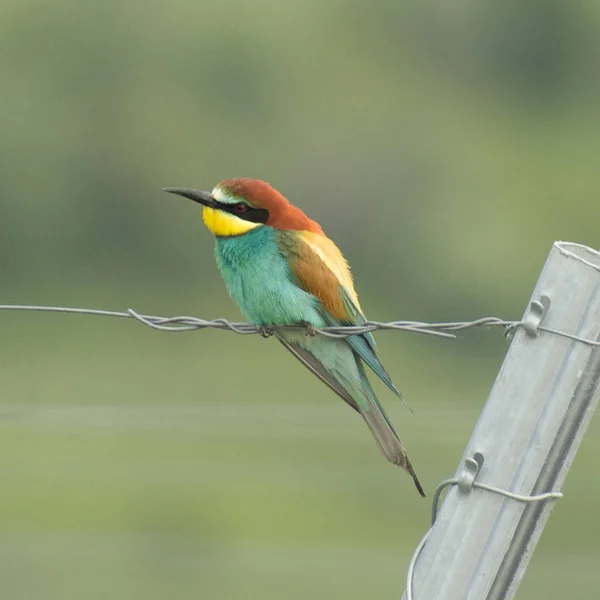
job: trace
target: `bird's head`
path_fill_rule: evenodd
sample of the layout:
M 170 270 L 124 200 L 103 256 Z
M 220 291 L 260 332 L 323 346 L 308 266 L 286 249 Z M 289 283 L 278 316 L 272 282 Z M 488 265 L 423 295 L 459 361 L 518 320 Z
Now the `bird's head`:
M 301 210 L 294 206 L 280 193 L 264 181 L 245 178 L 236 178 L 222 181 L 210 192 L 186 188 L 164 188 L 165 191 L 185 197 L 203 205 L 203 221 L 208 228 L 216 237 L 228 237 L 244 235 L 257 228 L 266 226 L 286 230 L 306 230 L 322 233 L 320 226 L 305 215 Z

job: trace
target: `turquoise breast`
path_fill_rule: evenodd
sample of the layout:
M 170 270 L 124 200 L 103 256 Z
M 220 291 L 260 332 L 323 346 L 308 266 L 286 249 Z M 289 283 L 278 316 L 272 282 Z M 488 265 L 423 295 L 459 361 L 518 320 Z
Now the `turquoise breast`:
M 325 324 L 317 309 L 318 301 L 314 296 L 306 292 L 293 283 L 292 276 L 287 260 L 280 250 L 275 237 L 275 229 L 263 225 L 241 236 L 217 238 L 215 251 L 217 263 L 231 297 L 235 300 L 245 317 L 254 324 L 289 324 L 303 321 L 318 327 Z

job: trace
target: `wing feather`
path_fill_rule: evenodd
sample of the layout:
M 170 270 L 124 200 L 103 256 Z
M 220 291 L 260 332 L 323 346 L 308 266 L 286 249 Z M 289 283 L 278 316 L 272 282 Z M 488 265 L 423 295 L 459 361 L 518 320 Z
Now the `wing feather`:
M 309 351 L 302 347 L 297 343 L 289 341 L 283 338 L 280 333 L 276 331 L 274 335 L 291 354 L 296 358 L 316 376 L 355 410 L 360 412 L 356 403 L 346 390 L 340 384 Z
M 323 317 L 329 325 L 360 325 L 365 323 L 366 319 L 361 309 L 347 262 L 335 244 L 325 236 L 314 232 L 302 231 L 300 232 L 284 232 L 285 236 L 280 237 L 280 246 L 287 256 L 292 273 L 299 287 L 318 298 Z M 395 394 L 404 401 L 403 397 L 394 384 L 377 356 L 375 342 L 371 333 L 348 336 L 347 341 L 356 353 L 387 386 Z

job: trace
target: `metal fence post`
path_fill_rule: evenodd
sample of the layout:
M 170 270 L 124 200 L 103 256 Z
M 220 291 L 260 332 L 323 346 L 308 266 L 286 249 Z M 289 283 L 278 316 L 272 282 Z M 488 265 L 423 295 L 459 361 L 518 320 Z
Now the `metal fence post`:
M 600 334 L 600 253 L 581 245 L 564 242 L 555 242 L 532 296 L 521 327 L 517 330 L 461 462 L 479 452 L 485 458 L 476 480 L 523 495 L 531 495 L 560 490 L 600 396 L 600 347 L 570 339 L 548 330 L 567 333 L 596 342 Z M 412 580 L 412 600 L 508 600 L 514 596 L 554 502 L 522 503 L 482 489 L 465 490 L 455 485 L 448 492 L 424 547 L 416 563 Z

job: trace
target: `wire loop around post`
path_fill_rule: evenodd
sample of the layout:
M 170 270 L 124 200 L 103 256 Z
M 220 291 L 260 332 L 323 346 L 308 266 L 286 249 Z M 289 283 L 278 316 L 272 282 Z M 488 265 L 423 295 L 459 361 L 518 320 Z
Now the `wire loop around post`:
M 550 492 L 534 495 L 522 495 L 488 484 L 476 480 L 484 459 L 483 454 L 476 452 L 473 456 L 465 459 L 462 469 L 458 477 L 444 480 L 438 486 L 433 496 L 432 503 L 432 525 L 415 549 L 410 561 L 407 573 L 406 600 L 415 600 L 413 593 L 413 583 L 414 573 L 418 559 L 426 543 L 435 523 L 442 492 L 447 488 L 454 485 L 458 486 L 463 493 L 468 493 L 474 489 L 478 489 L 497 494 L 522 503 L 541 502 L 563 498 L 563 494 L 559 492 Z

